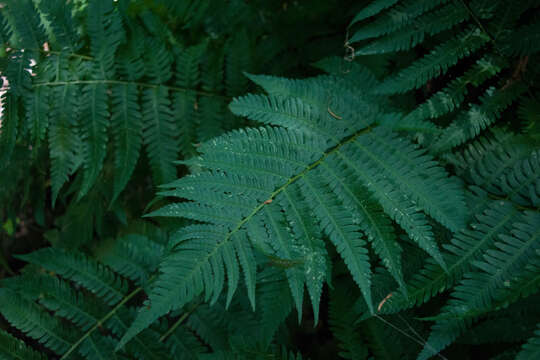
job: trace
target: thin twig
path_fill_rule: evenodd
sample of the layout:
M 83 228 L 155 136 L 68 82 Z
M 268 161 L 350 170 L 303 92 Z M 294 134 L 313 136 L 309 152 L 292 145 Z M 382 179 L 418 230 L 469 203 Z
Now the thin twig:
M 67 352 L 63 354 L 63 356 L 59 359 L 62 360 L 67 359 L 70 354 L 77 349 L 79 345 L 91 335 L 94 331 L 100 327 L 110 318 L 126 303 L 130 300 L 136 295 L 143 290 L 143 286 L 140 286 L 124 297 L 124 299 L 115 306 L 112 310 L 99 320 L 97 321 L 95 325 L 91 328 L 76 342 L 69 348 Z M 152 281 L 157 275 L 154 275 L 148 279 L 148 282 Z
M 168 336 L 172 334 L 181 323 L 202 303 L 200 302 L 195 305 L 188 311 L 183 314 L 167 331 L 167 332 L 160 337 L 159 342 L 163 342 Z
M 149 88 L 163 87 L 176 92 L 181 92 L 192 93 L 197 94 L 202 96 L 222 98 L 228 100 L 232 97 L 202 91 L 178 87 L 171 86 L 160 84 L 155 84 L 142 82 L 128 81 L 119 80 L 101 79 L 97 80 L 81 80 L 65 81 L 47 82 L 37 83 L 33 84 L 33 87 L 50 86 L 74 85 L 91 84 L 125 84 L 127 85 L 132 84 L 143 87 L 151 87 Z

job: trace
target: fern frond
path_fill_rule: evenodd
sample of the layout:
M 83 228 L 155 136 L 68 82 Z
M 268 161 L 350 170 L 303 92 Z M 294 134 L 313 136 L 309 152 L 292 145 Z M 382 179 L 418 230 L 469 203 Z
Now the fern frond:
M 505 36 L 502 40 L 502 50 L 506 54 L 514 56 L 528 56 L 540 52 L 540 47 L 538 47 L 540 27 L 540 22 L 537 21 L 533 23 L 521 26 Z
M 287 220 L 280 208 L 274 207 L 266 207 L 263 211 L 262 215 L 255 218 L 256 224 L 249 228 L 250 232 L 249 234 L 252 239 L 258 239 L 257 231 L 262 232 L 264 241 L 269 245 L 273 252 L 280 261 L 294 261 L 299 257 L 298 244 L 288 240 L 295 236 L 287 226 Z M 285 270 L 291 294 L 297 309 L 299 322 L 301 320 L 304 295 L 305 280 L 303 276 L 302 271 L 295 266 L 290 267 Z
M 3 44 L 7 44 L 12 35 L 13 31 L 12 27 L 11 26 L 4 15 L 2 13 L 0 16 L 0 43 Z
M 114 360 L 119 359 L 117 355 L 114 351 L 114 347 L 115 341 L 113 338 L 106 336 L 91 335 L 83 342 L 78 350 L 79 352 L 85 359 L 92 360 L 109 359 Z
M 8 333 L 3 330 L 0 330 L 0 357 L 7 359 L 24 360 L 42 360 L 47 359 L 45 355 L 37 352 L 26 346 L 22 340 L 19 340 L 12 336 Z
M 517 356 L 515 360 L 521 360 L 532 359 L 537 358 L 540 354 L 540 323 L 535 331 L 533 336 L 528 340 L 526 344 L 524 344 L 522 349 Z
M 370 176 L 372 180 L 364 185 L 369 189 L 374 186 L 380 186 L 386 196 L 395 183 L 405 196 L 420 206 L 435 219 L 453 231 L 457 231 L 464 227 L 462 213 L 458 213 L 456 209 L 465 209 L 459 183 L 447 180 L 447 176 L 442 168 L 438 167 L 424 151 L 416 148 L 403 139 L 399 139 L 392 134 L 382 129 L 377 129 L 354 142 L 352 146 L 345 148 L 343 152 L 350 157 L 357 159 L 354 168 Z M 410 225 L 403 227 L 416 242 L 432 255 L 438 256 L 431 240 L 418 233 L 425 229 L 425 225 L 418 229 L 411 228 Z M 456 193 L 451 200 L 442 196 L 436 201 L 432 196 L 437 196 L 436 192 L 442 185 L 447 192 Z M 389 211 L 399 224 L 401 220 L 397 208 Z M 384 195 L 379 195 L 375 191 L 374 196 L 380 198 Z M 380 203 L 385 207 L 385 202 Z
M 372 2 L 368 5 L 363 8 L 360 12 L 358 12 L 351 22 L 349 26 L 351 26 L 358 22 L 373 16 L 390 7 L 396 4 L 400 0 L 378 0 Z
M 495 122 L 502 112 L 521 96 L 528 89 L 523 83 L 518 82 L 497 90 L 492 87 L 487 90 L 481 98 L 481 104 L 471 106 L 469 110 L 458 115 L 457 119 L 441 133 L 437 142 L 433 144 L 432 148 L 434 152 L 441 152 L 461 144 L 475 137 L 482 131 Z
M 125 37 L 124 31 L 121 18 L 117 11 L 113 2 L 91 1 L 88 6 L 87 17 L 87 29 L 90 39 L 90 47 L 91 53 L 95 60 L 94 66 L 99 78 L 107 79 L 112 77 L 115 71 L 114 66 L 115 54 L 116 50 Z
M 331 190 L 314 175 L 308 174 L 299 182 L 299 186 L 303 193 L 305 198 L 311 202 L 315 215 L 320 219 L 322 228 L 333 243 L 350 271 L 353 278 L 360 288 L 370 311 L 373 312 L 373 307 L 371 297 L 371 273 L 368 255 L 365 246 L 365 242 L 358 234 L 360 229 L 353 221 L 352 214 L 348 213 L 331 195 Z
M 59 48 L 63 50 L 65 49 L 70 53 L 76 53 L 80 48 L 82 44 L 77 30 L 72 17 L 73 8 L 72 4 L 59 0 L 44 0 L 39 2 L 39 10 L 43 13 L 50 24 L 54 37 L 55 43 L 54 45 L 58 44 Z
M 295 98 L 280 96 L 270 96 L 249 94 L 249 95 L 234 99 L 230 106 L 231 111 L 237 115 L 246 117 L 264 124 L 272 124 L 293 129 L 307 129 L 311 130 L 316 134 L 322 135 L 327 132 L 323 129 L 319 128 L 318 120 L 323 116 L 318 108 L 306 102 L 299 98 Z
M 0 100 L 3 107 L 0 126 L 0 168 L 4 168 L 8 163 L 16 143 L 17 133 L 19 124 L 18 103 L 18 98 L 11 94 L 3 94 Z
M 368 44 L 355 50 L 355 54 L 362 55 L 369 55 L 408 50 L 423 42 L 426 36 L 433 36 L 451 28 L 463 22 L 468 19 L 469 15 L 465 7 L 459 3 L 451 2 L 432 11 L 423 14 L 417 17 L 407 25 L 382 37 L 375 39 Z M 445 21 L 440 21 L 440 19 L 445 19 Z
M 450 316 L 436 322 L 428 339 L 429 347 L 424 347 L 418 359 L 426 359 L 442 350 L 456 339 L 472 321 L 470 313 L 481 313 L 489 309 L 495 298 L 501 294 L 512 290 L 513 286 L 510 280 L 526 266 L 528 258 L 537 256 L 537 252 L 540 247 L 540 214 L 532 212 L 526 212 L 518 223 L 514 224 L 512 231 L 512 236 L 506 235 L 500 235 L 501 242 L 495 244 L 495 248 L 485 251 L 484 260 L 473 263 L 478 270 L 467 274 L 453 292 L 453 297 L 443 309 L 443 316 Z
M 445 159 L 455 167 L 455 171 L 469 183 L 479 186 L 489 185 L 495 183 L 502 174 L 509 169 L 520 159 L 527 155 L 528 150 L 526 146 L 517 146 L 518 139 L 515 134 L 509 131 L 504 131 L 504 129 L 494 128 L 485 134 L 469 144 L 461 151 L 446 155 Z
M 183 162 L 208 170 L 201 185 L 193 182 L 197 177 L 187 177 L 167 186 L 174 189 L 162 193 L 182 197 L 192 201 L 171 204 L 149 215 L 154 216 L 182 217 L 206 223 L 188 226 L 176 243 L 175 251 L 165 262 L 161 269 L 161 276 L 149 294 L 152 310 L 143 310 L 119 346 L 167 312 L 181 307 L 199 295 L 203 295 L 205 300 L 216 299 L 224 287 L 223 270 L 234 281 L 229 287 L 229 300 L 237 285 L 240 264 L 243 270 L 249 300 L 254 304 L 256 260 L 251 253 L 251 243 L 257 250 L 270 251 L 278 258 L 294 262 L 286 271 L 292 294 L 298 307 L 301 303 L 304 282 L 316 309 L 325 272 L 314 268 L 324 269 L 325 255 L 316 255 L 322 248 L 317 242 L 304 244 L 297 240 L 318 237 L 316 227 L 307 217 L 312 212 L 320 223 L 322 230 L 335 245 L 361 289 L 371 311 L 369 260 L 358 222 L 342 203 L 328 184 L 320 180 L 319 168 L 336 161 L 368 177 L 367 188 L 386 178 L 385 186 L 380 188 L 379 198 L 384 199 L 394 192 L 394 203 L 389 203 L 392 216 L 401 221 L 411 212 L 397 215 L 404 202 L 416 214 L 424 214 L 417 210 L 417 206 L 453 230 L 460 230 L 464 212 L 460 185 L 447 177 L 446 173 L 429 157 L 406 141 L 400 141 L 387 131 L 365 129 L 329 148 L 348 132 L 338 129 L 318 130 L 316 135 L 307 129 L 321 122 L 310 113 L 298 112 L 293 107 L 276 113 L 267 101 L 253 102 L 248 99 L 246 103 L 251 116 L 257 119 L 260 108 L 268 111 L 266 122 L 286 124 L 294 129 L 267 127 L 236 131 L 205 143 L 200 148 L 202 156 Z M 427 219 L 422 228 L 406 227 L 407 231 L 416 236 L 415 240 L 442 264 L 442 259 L 432 237 L 423 237 L 427 224 Z M 383 262 L 398 262 L 396 250 L 390 250 L 392 259 L 383 258 Z M 244 102 L 236 101 L 232 107 L 242 114 Z M 299 257 L 305 273 L 299 272 L 295 257 Z M 296 114 L 282 122 L 282 112 Z M 307 246 L 308 251 L 291 251 L 296 246 Z M 320 136 L 330 132 L 331 139 L 326 140 Z M 285 209 L 285 219 L 276 210 Z M 248 185 L 245 192 L 235 187 Z M 214 191 L 202 190 L 203 183 Z M 296 195 L 296 185 L 300 188 L 301 196 Z M 398 170 L 393 169 L 399 163 L 404 163 Z M 414 215 L 411 221 L 417 221 L 418 216 Z M 342 130 L 349 124 L 344 121 Z
M 154 83 L 164 84 L 172 77 L 172 73 L 171 69 L 172 59 L 171 55 L 161 42 L 157 42 L 149 38 L 145 45 L 145 73 Z
M 218 242 L 220 238 L 225 237 L 227 233 L 224 228 L 222 233 L 217 233 L 212 236 L 201 239 L 195 234 L 184 238 L 176 247 L 176 252 L 168 256 L 160 266 L 161 276 L 154 285 L 149 296 L 151 308 L 142 310 L 138 315 L 136 319 L 120 341 L 117 347 L 118 349 L 124 345 L 142 330 L 146 328 L 160 316 L 171 310 L 180 308 L 204 291 L 207 298 L 216 293 L 221 293 L 223 282 L 216 283 L 214 279 L 223 279 L 224 275 L 216 275 L 225 271 L 229 275 L 229 291 L 234 291 L 239 277 L 238 263 L 242 264 L 246 281 L 252 280 L 253 272 L 252 255 L 245 249 L 238 253 L 238 248 L 243 246 L 245 242 L 240 245 L 238 242 L 244 240 L 242 234 L 238 233 L 234 236 L 229 236 L 227 241 Z M 254 291 L 254 281 L 250 286 Z M 174 283 L 174 288 L 169 287 Z M 231 284 L 231 280 L 236 282 Z
M 113 203 L 126 186 L 134 170 L 138 160 L 142 143 L 142 123 L 140 107 L 138 100 L 138 91 L 135 85 L 117 85 L 112 88 L 112 112 L 111 123 L 113 132 L 115 147 L 115 166 L 117 170 L 115 175 L 114 184 L 114 192 L 111 203 Z
M 359 28 L 350 39 L 351 43 L 357 42 L 363 40 L 380 36 L 396 31 L 408 24 L 421 14 L 447 2 L 447 0 L 436 0 L 432 1 L 423 2 L 413 1 L 403 1 L 400 3 L 379 15 L 375 20 Z M 365 8 L 366 14 L 372 14 L 373 10 L 379 11 L 377 6 L 373 3 L 374 9 Z M 362 17 L 366 15 L 361 15 Z
M 257 290 L 257 300 L 260 305 L 261 313 L 262 337 L 266 348 L 277 334 L 279 327 L 285 320 L 291 312 L 293 308 L 293 301 L 286 278 L 279 269 L 268 268 L 260 272 L 259 275 Z
M 350 311 L 353 307 L 355 297 L 348 287 L 341 286 L 336 288 L 330 293 L 329 316 L 330 327 L 335 338 L 338 340 L 340 349 L 339 355 L 345 359 L 367 359 L 368 351 L 355 323 L 355 318 L 351 316 Z
M 117 239 L 114 244 L 114 248 L 107 251 L 99 260 L 121 275 L 133 281 L 139 285 L 143 285 L 148 279 L 157 269 L 160 261 L 165 252 L 163 245 L 149 239 L 145 236 L 133 234 Z
M 476 220 L 472 222 L 469 228 L 456 233 L 450 244 L 443 245 L 445 251 L 445 258 L 447 265 L 446 271 L 429 259 L 426 264 L 409 282 L 409 286 L 407 290 L 407 296 L 397 293 L 387 300 L 381 310 L 384 313 L 395 313 L 413 306 L 422 304 L 441 292 L 451 287 L 462 278 L 465 273 L 471 270 L 474 262 L 480 260 L 482 255 L 487 249 L 492 248 L 501 235 L 509 232 L 514 222 L 519 219 L 520 214 L 510 202 L 492 201 L 489 207 L 483 213 L 476 216 Z
M 9 62 L 5 71 L 5 75 L 9 82 L 9 89 L 11 94 L 17 97 L 29 92 L 32 84 L 31 77 L 29 73 L 31 60 L 31 56 L 28 52 L 22 51 L 18 51 L 10 52 Z
M 173 163 L 176 159 L 177 155 L 177 129 L 174 122 L 171 110 L 168 90 L 164 87 L 160 86 L 154 88 L 146 89 L 143 93 L 142 99 L 143 137 L 149 159 L 155 184 L 162 184 L 172 181 L 176 176 L 176 169 Z
M 53 103 L 52 116 L 50 117 L 49 134 L 49 149 L 51 161 L 51 172 L 52 204 L 54 205 L 59 192 L 64 183 L 68 181 L 68 176 L 74 171 L 77 164 L 77 155 L 75 152 L 78 148 L 81 141 L 74 131 L 74 122 L 78 112 L 77 107 L 77 92 L 75 87 L 70 85 L 56 87 L 54 90 L 55 101 Z
M 201 343 L 200 339 L 198 339 L 194 333 L 184 327 L 179 327 L 166 339 L 165 344 L 170 351 L 170 353 L 174 355 L 174 360 L 192 360 L 196 359 L 207 350 L 206 346 Z M 166 329 L 170 326 L 164 320 L 162 328 Z
M 346 209 L 350 209 L 353 213 L 353 222 L 357 223 L 362 231 L 367 235 L 367 239 L 372 243 L 373 248 L 385 266 L 403 289 L 405 288 L 402 271 L 401 260 L 401 254 L 402 250 L 397 241 L 390 219 L 384 212 L 382 208 L 373 197 L 367 196 L 367 190 L 354 182 L 354 173 L 349 170 L 339 162 L 324 164 L 318 175 L 325 180 L 343 203 Z
M 35 339 L 51 350 L 58 354 L 62 354 L 73 344 L 76 333 L 68 331 L 65 327 L 61 325 L 60 321 L 39 308 L 39 306 L 22 298 L 14 292 L 5 288 L 0 290 L 0 311 L 4 317 L 10 324 L 24 333 L 31 338 Z
M 166 346 L 159 341 L 160 333 L 158 333 L 154 327 L 150 329 L 147 329 L 134 338 L 132 342 L 125 347 L 125 352 L 138 359 L 142 359 L 159 360 L 166 356 L 167 352 Z M 124 308 L 114 314 L 107 322 L 107 326 L 115 336 L 119 337 L 128 330 L 128 325 L 136 315 L 134 309 Z M 118 353 L 118 348 L 114 350 Z
M 82 331 L 86 331 L 92 327 L 103 315 L 100 307 L 102 304 L 84 296 L 84 294 L 78 293 L 72 288 L 68 282 L 49 276 L 36 274 L 35 280 L 29 280 L 29 277 L 22 277 L 20 281 L 26 281 L 26 286 L 33 285 L 34 288 L 29 290 L 36 294 L 26 294 L 27 289 L 23 289 L 22 293 L 26 295 L 33 295 L 39 302 L 42 306 L 50 311 L 54 312 L 55 316 L 69 320 L 79 327 Z
M 23 95 L 23 99 L 26 109 L 26 117 L 27 127 L 30 133 L 31 142 L 37 147 L 45 140 L 47 129 L 49 125 L 49 114 L 50 108 L 49 93 L 45 91 L 43 87 L 39 87 L 29 94 Z
M 197 95 L 192 91 L 174 93 L 173 102 L 175 119 L 179 129 L 179 145 L 182 152 L 188 158 L 193 156 L 196 152 L 194 148 L 194 144 L 198 143 L 197 132 L 197 126 L 199 122 L 199 114 L 197 110 Z M 204 53 L 208 46 L 206 42 L 180 50 L 180 54 L 177 56 L 175 77 L 177 86 L 189 89 L 196 89 L 200 84 L 202 76 L 200 66 Z
M 292 186 L 282 192 L 284 196 L 280 198 L 281 204 L 291 227 L 296 238 L 292 243 L 293 252 L 292 259 L 299 257 L 303 263 L 305 280 L 308 291 L 313 307 L 314 319 L 316 325 L 318 323 L 319 313 L 319 304 L 321 296 L 323 284 L 328 273 L 328 255 L 322 238 L 321 229 L 313 220 L 312 213 L 308 205 L 309 201 L 309 197 L 303 198 L 301 194 L 301 186 Z
M 230 325 L 226 321 L 227 319 L 223 316 L 225 312 L 219 312 L 215 310 L 220 308 L 217 304 L 215 308 L 204 304 L 199 306 L 192 312 L 187 320 L 189 326 L 205 343 L 209 344 L 214 351 L 226 350 L 229 336 L 228 337 L 227 329 Z
M 122 299 L 126 291 L 126 284 L 110 270 L 101 264 L 88 258 L 82 253 L 67 252 L 63 250 L 51 248 L 44 248 L 25 255 L 18 255 L 17 257 L 30 263 L 36 264 L 75 282 L 86 288 L 100 297 L 109 304 L 113 305 Z
M 457 343 L 462 344 L 494 344 L 500 342 L 522 342 L 527 340 L 536 327 L 536 321 L 538 314 L 536 310 L 529 311 L 529 305 L 535 301 L 535 295 L 513 304 L 506 308 L 486 314 L 486 319 L 480 320 L 478 324 L 474 324 L 471 329 L 467 331 L 457 339 Z
M 46 35 L 40 18 L 39 13 L 35 7 L 34 2 L 30 0 L 9 0 L 6 5 L 8 14 L 10 15 L 13 20 L 13 27 L 17 34 L 17 39 L 16 46 L 21 49 L 25 49 L 30 52 L 34 53 L 38 53 L 46 39 Z
M 392 94 L 401 93 L 421 87 L 430 80 L 445 73 L 460 60 L 470 55 L 483 46 L 489 41 L 489 37 L 480 31 L 473 28 L 469 28 L 450 40 L 437 46 L 427 55 L 412 64 L 408 67 L 385 79 L 376 90 L 379 94 Z
M 512 170 L 502 175 L 497 185 L 501 188 L 496 190 L 492 188 L 487 189 L 495 194 L 505 196 L 519 205 L 536 207 L 540 206 L 540 151 L 533 151 L 530 156 L 515 164 Z
M 468 70 L 461 76 L 451 81 L 448 86 L 434 94 L 425 102 L 421 104 L 408 114 L 403 121 L 410 119 L 436 119 L 457 109 L 463 102 L 468 92 L 468 85 L 479 86 L 485 81 L 496 75 L 509 65 L 503 58 L 487 56 L 480 59 Z
M 88 84 L 83 90 L 83 108 L 81 112 L 82 117 L 81 120 L 84 130 L 81 138 L 83 149 L 83 178 L 78 197 L 80 199 L 86 195 L 95 182 L 101 171 L 106 154 L 106 148 L 108 139 L 107 134 L 107 130 L 109 123 L 109 113 L 107 101 L 107 92 L 110 91 L 104 84 Z

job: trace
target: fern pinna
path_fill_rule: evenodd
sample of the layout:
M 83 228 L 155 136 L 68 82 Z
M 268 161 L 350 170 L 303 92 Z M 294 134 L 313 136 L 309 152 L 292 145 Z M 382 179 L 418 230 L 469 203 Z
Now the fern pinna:
M 63 196 L 75 198 L 46 239 L 53 245 L 16 257 L 26 264 L 17 275 L 0 280 L 0 312 L 6 324 L 0 332 L 0 358 L 45 358 L 298 359 L 307 354 L 315 358 L 376 359 L 480 358 L 533 360 L 539 355 L 540 223 L 539 94 L 537 68 L 539 6 L 537 2 L 380 0 L 344 6 L 351 20 L 338 31 L 345 38 L 340 57 L 330 56 L 319 59 L 310 71 L 300 72 L 292 51 L 288 74 L 302 79 L 273 76 L 288 60 L 266 27 L 288 21 L 267 21 L 268 9 L 296 24 L 308 13 L 299 2 L 272 3 L 232 1 L 219 8 L 224 16 L 214 16 L 209 2 L 69 1 L 9 2 L 1 22 L 2 40 L 10 45 L 3 72 L 9 81 L 0 141 L 5 159 L 32 144 L 32 150 L 12 159 L 44 159 L 37 149 L 48 141 L 54 201 L 64 183 L 70 182 Z M 98 225 L 82 240 L 69 238 L 63 230 L 84 227 L 96 192 L 109 184 L 96 180 L 114 164 L 112 198 L 116 198 L 132 175 L 142 146 L 155 184 L 163 184 L 141 223 L 127 218 L 131 210 L 113 206 L 114 220 L 125 225 L 111 229 L 102 223 L 112 221 L 97 211 L 91 215 Z M 252 33 L 243 28 L 253 15 L 260 20 Z M 177 37 L 174 23 L 179 16 L 187 34 Z M 255 62 L 270 75 L 254 75 Z M 177 179 L 177 166 L 189 173 Z M 312 7 L 322 15 L 326 5 Z M 46 41 L 50 49 L 38 51 Z

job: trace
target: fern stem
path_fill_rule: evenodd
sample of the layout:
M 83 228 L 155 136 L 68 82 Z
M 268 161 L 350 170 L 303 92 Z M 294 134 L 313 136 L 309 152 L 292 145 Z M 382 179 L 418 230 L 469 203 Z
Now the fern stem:
M 167 337 L 173 333 L 176 329 L 191 313 L 197 309 L 197 308 L 201 303 L 202 302 L 198 302 L 197 304 L 193 306 L 190 310 L 184 313 L 167 331 L 167 332 L 160 337 L 159 342 L 163 342 Z
M 460 0 L 460 1 L 467 11 L 471 17 L 480 29 L 483 32 L 488 36 L 491 42 L 495 43 L 495 39 L 490 33 L 484 26 L 480 20 L 476 15 L 474 12 L 464 0 Z
M 526 206 L 518 204 L 514 201 L 511 200 L 510 196 L 498 196 L 494 194 L 489 193 L 488 196 L 490 199 L 500 201 L 507 201 L 511 202 L 513 206 L 519 210 L 526 210 L 536 212 L 540 212 L 540 208 L 538 207 L 530 206 Z
M 132 84 L 143 87 L 151 87 L 149 88 L 163 87 L 168 89 L 172 91 L 179 92 L 194 93 L 203 96 L 220 98 L 228 100 L 232 99 L 231 97 L 208 92 L 184 88 L 171 86 L 160 84 L 154 84 L 142 82 L 128 81 L 118 80 L 102 79 L 97 80 L 81 80 L 65 81 L 47 82 L 37 83 L 33 84 L 33 87 L 48 86 L 76 85 L 91 84 L 118 84 L 127 85 Z
M 266 205 L 289 186 L 297 180 L 303 177 L 307 173 L 319 165 L 329 156 L 336 152 L 338 152 L 341 147 L 353 141 L 361 135 L 371 131 L 373 127 L 378 126 L 376 125 L 366 127 L 352 135 L 346 140 L 334 146 L 331 150 L 327 152 L 318 160 L 306 167 L 302 172 L 292 177 L 283 185 L 274 191 L 267 200 L 258 205 L 252 212 L 240 221 L 237 226 L 228 233 L 220 244 L 213 249 L 206 257 L 207 259 L 212 257 L 218 250 L 222 246 L 228 242 L 234 234 L 238 231 L 254 216 Z
M 464 0 L 460 0 L 460 1 L 480 29 L 482 31 L 488 36 L 493 45 L 495 51 L 502 57 L 507 58 L 508 56 L 504 54 L 504 52 L 500 50 L 497 43 L 496 38 L 487 30 L 483 24 L 470 7 Z M 527 93 L 534 99 L 538 101 L 536 95 L 529 89 L 532 87 L 532 83 L 527 78 L 523 78 L 519 79 L 523 81 L 528 85 L 527 89 Z M 500 75 L 495 75 L 496 77 L 500 79 Z
M 69 348 L 67 352 L 63 354 L 63 356 L 59 359 L 62 360 L 67 359 L 70 354 L 77 349 L 78 346 L 91 335 L 94 331 L 100 327 L 110 318 L 126 303 L 130 300 L 136 295 L 144 289 L 140 286 L 124 297 L 124 299 L 117 304 L 113 309 L 98 321 L 94 325 L 94 326 L 87 331 L 82 337 Z M 158 275 L 154 275 L 147 280 L 150 282 Z
M 11 47 L 10 49 L 14 51 L 18 51 L 25 50 L 39 52 L 45 54 L 65 55 L 67 57 L 77 57 L 86 60 L 94 60 L 94 57 L 89 56 L 75 53 L 66 53 L 61 51 L 47 50 L 47 51 L 43 49 L 39 48 L 28 48 L 24 49 Z

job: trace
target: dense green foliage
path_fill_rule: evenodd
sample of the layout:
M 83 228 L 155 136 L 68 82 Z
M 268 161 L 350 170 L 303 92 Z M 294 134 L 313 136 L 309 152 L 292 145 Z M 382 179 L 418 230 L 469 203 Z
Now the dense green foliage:
M 540 58 L 540 5 L 537 1 L 459 0 L 292 1 L 54 0 L 11 0 L 0 2 L 1 71 L 5 84 L 0 132 L 0 198 L 1 204 L 0 359 L 405 359 L 452 358 L 535 359 L 540 355 L 540 93 L 537 63 Z

